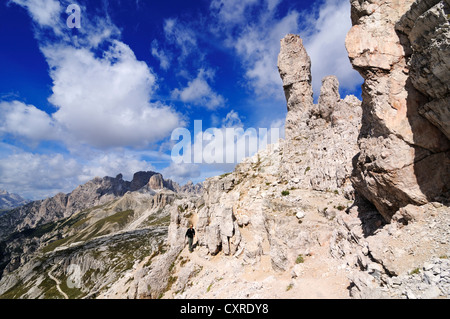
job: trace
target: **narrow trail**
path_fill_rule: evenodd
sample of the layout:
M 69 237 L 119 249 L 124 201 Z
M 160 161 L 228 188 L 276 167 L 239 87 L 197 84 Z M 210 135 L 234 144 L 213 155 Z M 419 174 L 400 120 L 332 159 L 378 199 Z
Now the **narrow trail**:
M 49 270 L 48 274 L 49 278 L 51 278 L 54 282 L 55 280 L 57 290 L 63 295 L 65 299 L 69 299 L 68 295 L 64 292 L 62 290 L 60 287 L 61 282 L 55 277 L 52 275 L 52 271 L 58 266 L 56 265 Z
M 138 226 L 142 224 L 150 215 L 154 214 L 155 210 L 153 209 L 148 209 L 137 219 L 128 225 L 124 230 L 125 231 L 131 231 L 136 230 Z

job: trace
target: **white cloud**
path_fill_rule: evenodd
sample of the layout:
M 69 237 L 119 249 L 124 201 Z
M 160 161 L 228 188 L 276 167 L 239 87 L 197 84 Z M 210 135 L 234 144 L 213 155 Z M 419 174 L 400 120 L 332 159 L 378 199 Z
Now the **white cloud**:
M 78 174 L 77 177 L 80 183 L 84 183 L 96 176 L 102 177 L 107 176 L 115 176 L 120 173 L 122 174 L 125 180 L 132 180 L 133 174 L 139 171 L 144 171 L 155 170 L 154 166 L 144 160 L 140 159 L 140 155 L 133 152 L 123 151 L 116 151 L 114 152 L 105 152 L 97 154 L 84 164 L 81 170 L 81 174 Z
M 78 37 L 75 41 L 76 45 L 81 46 L 88 48 L 96 48 L 105 41 L 109 41 L 120 36 L 120 32 L 119 28 L 112 23 L 108 15 L 101 18 L 97 17 L 91 17 L 87 16 L 83 21 L 82 28 L 78 29 L 79 31 L 84 37 Z M 69 42 L 74 40 L 72 37 L 68 39 Z M 83 10 L 84 14 L 87 15 L 86 10 Z M 90 23 L 85 22 L 88 18 Z
M 245 11 L 250 7 L 258 3 L 258 0 L 213 0 L 211 3 L 210 8 L 218 17 L 222 23 L 227 24 L 233 24 L 242 22 L 243 19 L 245 19 Z
M 24 103 L 16 101 L 10 102 L 0 102 L 0 135 L 11 135 L 15 138 L 35 146 L 42 140 L 53 140 L 58 134 L 58 129 L 52 118 L 45 112 L 38 109 L 32 105 L 25 105 Z
M 11 192 L 17 193 L 27 198 L 34 199 L 39 199 L 54 195 L 59 192 L 70 192 L 78 182 L 76 175 L 79 171 L 81 167 L 76 160 L 66 157 L 60 154 L 36 154 L 15 150 L 14 153 L 7 155 L 2 154 L 0 161 L 0 188 L 6 189 Z
M 145 146 L 166 137 L 173 129 L 181 124 L 180 116 L 169 107 L 154 103 L 148 102 L 156 86 L 156 77 L 145 63 L 137 60 L 131 49 L 125 44 L 115 40 L 101 58 L 96 58 L 90 50 L 84 48 L 80 49 L 64 45 L 58 45 L 48 46 L 42 49 L 51 69 L 50 75 L 53 80 L 53 94 L 48 101 L 58 107 L 58 111 L 52 117 L 66 129 L 75 140 L 97 147 L 136 146 Z
M 181 63 L 193 52 L 197 53 L 197 55 L 201 56 L 201 53 L 198 49 L 197 38 L 196 34 L 192 28 L 185 24 L 179 22 L 178 19 L 171 18 L 164 20 L 164 32 L 166 40 L 170 43 L 174 44 L 178 47 L 181 52 L 178 57 L 178 61 Z
M 143 147 L 167 137 L 174 128 L 182 125 L 181 116 L 170 107 L 161 104 L 149 102 L 157 87 L 156 76 L 146 63 L 138 60 L 128 45 L 114 38 L 121 34 L 107 14 L 101 17 L 89 15 L 88 10 L 83 10 L 83 27 L 78 30 L 78 36 L 72 37 L 70 32 L 61 32 L 60 26 L 61 20 L 61 5 L 56 0 L 14 0 L 14 2 L 28 9 L 31 16 L 41 29 L 35 29 L 40 48 L 49 64 L 50 74 L 53 81 L 52 94 L 49 101 L 57 107 L 57 111 L 50 118 L 42 119 L 46 116 L 42 112 L 39 117 L 21 117 L 28 120 L 30 127 L 42 126 L 43 121 L 54 123 L 64 132 L 58 135 L 70 148 L 81 143 L 101 148 L 126 146 L 131 147 Z M 36 139 L 46 138 L 46 134 L 32 136 L 26 132 L 17 132 L 16 128 L 14 132 Z M 48 37 L 47 27 L 53 28 L 55 37 Z M 101 43 L 107 49 L 99 53 L 98 47 Z M 34 108 L 28 108 L 27 114 Z
M 269 11 L 271 11 L 275 9 L 279 4 L 282 0 L 267 0 L 267 7 Z
M 202 168 L 209 165 L 216 165 L 229 168 L 238 163 L 245 157 L 253 156 L 257 151 L 265 148 L 267 144 L 278 141 L 277 128 L 283 125 L 281 122 L 274 122 L 272 128 L 275 128 L 272 133 L 269 128 L 245 128 L 239 115 L 236 111 L 232 110 L 222 119 L 222 126 L 219 128 L 215 127 L 204 129 L 197 133 L 194 137 L 190 150 L 187 154 L 190 154 L 191 158 L 183 158 L 184 162 L 188 162 L 200 164 Z
M 193 180 L 199 177 L 201 174 L 200 166 L 196 164 L 188 163 L 176 163 L 172 162 L 168 167 L 164 168 L 161 172 L 165 179 L 171 179 L 178 182 L 178 183 L 183 184 L 190 180 Z
M 12 2 L 17 4 L 28 9 L 29 12 L 34 21 L 42 27 L 48 28 L 52 28 L 55 33 L 59 35 L 61 34 L 61 24 L 58 22 L 63 9 L 59 1 L 55 0 L 11 0 Z
M 43 154 L 28 152 L 8 144 L 0 143 L 0 189 L 6 189 L 11 192 L 17 193 L 31 199 L 40 199 L 52 196 L 59 192 L 69 193 L 78 186 L 96 177 L 113 176 L 122 173 L 125 180 L 131 180 L 135 172 L 142 171 L 155 170 L 154 166 L 141 158 L 145 153 L 130 151 L 125 149 L 102 152 L 93 150 L 89 153 L 76 156 L 69 154 Z M 159 154 L 147 154 L 156 158 Z
M 224 5 L 217 15 L 223 31 L 227 33 L 226 45 L 234 49 L 241 61 L 246 73 L 247 84 L 258 97 L 283 99 L 282 83 L 277 68 L 277 59 L 280 47 L 280 41 L 287 33 L 295 33 L 298 29 L 298 19 L 299 15 L 296 11 L 292 11 L 282 18 L 278 18 L 275 13 L 275 9 L 280 1 L 268 1 L 266 4 L 268 10 L 264 10 L 255 18 L 250 19 L 247 15 L 240 19 L 231 19 L 227 14 L 228 7 Z M 246 7 L 254 3 L 245 1 L 241 4 L 236 4 L 239 8 Z
M 270 128 L 275 128 L 279 129 L 279 138 L 284 139 L 285 137 L 285 124 L 286 120 L 285 118 L 282 118 L 278 119 L 274 119 L 270 124 Z
M 160 50 L 158 46 L 158 42 L 156 39 L 152 41 L 151 46 L 151 53 L 155 58 L 159 60 L 161 69 L 166 70 L 168 70 L 170 66 L 170 58 L 168 54 L 162 50 Z
M 306 22 L 300 33 L 304 41 L 304 45 L 311 58 L 313 89 L 317 97 L 320 92 L 321 82 L 324 76 L 333 75 L 337 76 L 340 83 L 340 87 L 348 90 L 352 90 L 357 86 L 361 84 L 363 80 L 357 71 L 353 70 L 349 60 L 347 51 L 345 47 L 345 38 L 351 27 L 350 12 L 350 3 L 346 0 L 325 0 L 319 8 L 317 15 L 304 16 Z
M 205 107 L 208 109 L 213 110 L 218 108 L 224 106 L 225 100 L 222 95 L 215 93 L 209 84 L 208 85 L 208 80 L 212 80 L 214 73 L 210 70 L 200 69 L 196 78 L 188 82 L 187 86 L 182 89 L 176 89 L 172 91 L 172 95 L 174 98 L 178 98 L 183 102 Z
M 244 126 L 238 113 L 237 111 L 231 110 L 222 121 L 222 122 L 223 127 L 242 127 Z

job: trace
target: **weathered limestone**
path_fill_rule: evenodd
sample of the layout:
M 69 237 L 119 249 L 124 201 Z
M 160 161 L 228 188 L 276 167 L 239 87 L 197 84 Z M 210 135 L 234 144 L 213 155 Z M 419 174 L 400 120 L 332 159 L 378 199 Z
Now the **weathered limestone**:
M 419 39 L 421 34 L 429 36 L 421 19 L 410 19 L 418 14 L 412 11 L 419 5 L 423 13 L 435 6 L 438 1 L 388 0 L 357 1 L 352 2 L 352 18 L 353 26 L 347 35 L 346 44 L 350 59 L 354 67 L 366 79 L 363 88 L 363 113 L 361 133 L 358 140 L 360 152 L 355 162 L 355 169 L 352 180 L 356 190 L 373 203 L 388 222 L 398 209 L 409 204 L 422 205 L 430 201 L 443 201 L 448 195 L 448 186 L 450 182 L 450 144 L 448 138 L 434 125 L 426 118 L 430 118 L 439 123 L 448 112 L 438 99 L 431 102 L 423 91 L 431 92 L 446 91 L 442 86 L 448 86 L 436 80 L 429 83 L 434 88 L 417 90 L 421 82 L 419 61 L 423 61 L 417 41 L 411 48 L 410 40 Z M 428 41 L 436 44 L 434 49 L 427 45 L 427 51 L 432 49 L 435 53 L 426 53 L 431 63 L 438 51 L 448 51 L 448 42 L 444 41 L 440 44 L 431 37 Z M 447 28 L 448 22 L 433 20 L 431 29 Z M 440 62 L 440 66 L 432 77 L 438 79 L 443 66 L 444 74 L 447 66 Z M 441 0 L 439 8 L 445 11 L 446 5 Z M 448 61 L 443 52 L 442 61 Z M 408 38 L 406 33 L 413 29 Z M 422 114 L 428 114 L 425 118 Z
M 309 112 L 313 104 L 313 93 L 311 83 L 311 61 L 309 56 L 303 46 L 302 39 L 298 36 L 290 34 L 281 40 L 281 48 L 278 59 L 278 69 L 283 82 L 283 86 L 287 102 L 288 112 L 285 127 L 285 136 L 287 141 L 294 139 L 298 131 L 298 127 L 304 124 L 304 121 L 308 118 Z
M 449 19 L 450 9 L 449 2 L 434 0 L 430 1 L 418 1 L 413 4 L 408 12 L 404 15 L 396 26 L 396 29 L 407 36 L 411 47 L 409 64 L 411 81 L 416 89 L 429 98 L 429 102 L 419 107 L 419 113 L 425 117 L 436 126 L 450 139 L 450 26 Z
M 323 79 L 318 104 L 314 104 L 311 82 L 311 62 L 299 36 L 290 34 L 281 40 L 281 48 L 278 60 L 278 65 L 287 101 L 286 136 L 282 149 L 282 162 L 280 176 L 294 187 L 311 188 L 315 190 L 339 192 L 349 197 L 353 197 L 353 189 L 350 182 L 350 178 L 352 170 L 352 158 L 358 153 L 357 140 L 361 118 L 360 100 L 353 96 L 349 96 L 344 99 L 340 97 L 338 79 L 334 76 L 328 76 Z

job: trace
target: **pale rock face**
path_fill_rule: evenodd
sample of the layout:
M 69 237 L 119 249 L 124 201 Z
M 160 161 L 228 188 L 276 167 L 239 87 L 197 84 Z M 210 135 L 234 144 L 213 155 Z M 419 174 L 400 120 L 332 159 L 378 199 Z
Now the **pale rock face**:
M 151 189 L 160 189 L 164 188 L 162 175 L 160 174 L 156 174 L 152 176 L 149 181 L 148 184 Z
M 435 12 L 434 6 L 440 1 L 422 1 L 404 0 L 358 1 L 351 1 L 353 26 L 347 35 L 346 44 L 351 62 L 364 78 L 363 93 L 363 116 L 361 132 L 358 140 L 360 153 L 355 163 L 355 171 L 352 179 L 355 189 L 373 203 L 388 222 L 398 209 L 411 203 L 421 205 L 434 200 L 442 200 L 450 181 L 450 144 L 448 138 L 444 136 L 447 110 L 438 96 L 431 103 L 425 93 L 432 97 L 433 92 L 441 92 L 447 90 L 447 85 L 435 80 L 425 80 L 416 74 L 423 74 L 423 66 L 418 65 L 419 61 L 432 68 L 430 64 L 436 62 L 439 55 L 441 61 L 448 61 L 445 53 L 437 53 L 448 51 L 448 43 L 447 39 L 438 46 L 433 35 L 428 32 L 426 26 L 434 30 L 447 30 L 448 21 L 431 18 L 437 14 L 427 13 L 430 9 Z M 422 47 L 427 41 L 416 41 L 424 37 L 437 45 Z M 444 63 L 438 63 L 437 74 L 449 67 Z M 439 7 L 442 11 L 447 6 L 441 1 Z M 419 6 L 423 15 L 414 11 Z M 419 90 L 423 81 L 429 83 Z M 420 14 L 423 18 L 410 20 Z M 439 78 L 433 74 L 433 79 Z M 433 121 L 439 124 L 434 126 Z M 431 122 L 426 118 L 432 118 Z
M 355 97 L 348 97 L 341 99 L 339 92 L 339 82 L 335 76 L 327 76 L 322 81 L 322 86 L 318 104 L 313 103 L 311 80 L 311 62 L 299 36 L 293 35 L 287 35 L 281 42 L 281 48 L 278 60 L 278 65 L 287 101 L 286 138 L 281 148 L 282 162 L 280 174 L 282 178 L 294 187 L 311 188 L 315 190 L 339 192 L 349 197 L 353 197 L 353 189 L 350 182 L 352 167 L 352 158 L 358 153 L 357 140 L 361 119 L 361 102 Z
M 409 64 L 411 81 L 416 89 L 429 98 L 429 102 L 419 107 L 419 113 L 425 117 L 436 126 L 450 139 L 450 26 L 448 15 L 450 12 L 450 6 L 448 2 L 434 0 L 425 2 L 424 1 L 416 2 L 412 5 L 410 10 L 405 14 L 396 26 L 396 29 L 407 36 L 411 47 Z
M 311 62 L 299 36 L 287 35 L 281 42 L 281 49 L 278 60 L 278 65 L 286 96 L 288 112 L 286 122 L 286 140 L 273 144 L 237 165 L 233 173 L 207 179 L 203 184 L 204 192 L 195 214 L 190 213 L 187 205 L 181 204 L 180 209 L 172 210 L 169 238 L 170 243 L 181 243 L 184 239 L 184 233 L 188 224 L 193 223 L 196 230 L 198 245 L 209 254 L 213 256 L 221 252 L 226 256 L 242 256 L 245 264 L 257 264 L 263 258 L 270 257 L 271 268 L 277 271 L 285 271 L 293 265 L 300 252 L 307 253 L 317 242 L 313 235 L 301 227 L 309 228 L 308 213 L 313 208 L 304 206 L 300 212 L 294 201 L 299 200 L 291 198 L 297 189 L 303 189 L 307 194 L 310 190 L 329 191 L 324 194 L 353 196 L 353 189 L 350 182 L 352 167 L 352 159 L 358 152 L 357 139 L 361 118 L 360 100 L 352 96 L 341 99 L 339 92 L 339 82 L 335 76 L 324 77 L 319 103 L 314 105 L 311 84 Z M 283 197 L 282 192 L 291 189 L 292 195 Z
M 334 76 L 327 76 L 322 80 L 322 84 L 321 91 L 318 103 L 319 112 L 318 112 L 320 116 L 324 119 L 329 122 L 331 120 L 331 116 L 336 106 L 340 102 L 341 98 L 339 92 L 339 84 L 338 79 Z
M 450 285 L 447 279 L 448 271 L 442 272 L 442 268 L 448 267 L 449 262 L 446 257 L 449 250 L 449 231 L 447 226 L 450 218 L 450 207 L 434 202 L 419 206 L 411 204 L 401 208 L 397 213 L 393 215 L 390 223 L 386 225 L 377 211 L 367 207 L 361 202 L 357 202 L 347 213 L 337 212 L 336 219 L 338 224 L 333 233 L 330 246 L 331 255 L 335 257 L 345 259 L 348 266 L 354 269 L 348 272 L 348 277 L 352 283 L 350 291 L 350 295 L 355 298 L 411 298 L 414 294 L 416 298 L 427 299 L 450 295 Z M 432 267 L 434 272 L 429 273 Z
M 307 117 L 310 109 L 313 104 L 313 93 L 311 83 L 311 61 L 309 56 L 303 46 L 302 39 L 298 36 L 290 34 L 281 40 L 281 48 L 278 60 L 278 69 L 283 82 L 283 86 L 287 102 L 288 113 L 286 119 L 285 132 L 286 140 L 288 141 L 295 138 L 298 127 L 302 125 L 304 121 Z

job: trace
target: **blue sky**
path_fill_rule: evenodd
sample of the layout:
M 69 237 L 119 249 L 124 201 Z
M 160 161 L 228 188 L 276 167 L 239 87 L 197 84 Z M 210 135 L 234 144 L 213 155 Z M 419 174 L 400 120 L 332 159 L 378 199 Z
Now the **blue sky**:
M 345 35 L 351 29 L 349 0 L 294 1 L 286 0 L 242 0 L 156 1 L 134 0 L 73 1 L 57 0 L 5 0 L 0 5 L 0 188 L 33 199 L 45 198 L 60 192 L 67 192 L 96 176 L 115 176 L 121 172 L 128 181 L 138 170 L 154 170 L 182 184 L 190 180 L 197 182 L 233 169 L 234 164 L 173 163 L 170 154 L 176 141 L 171 141 L 171 133 L 177 128 L 186 128 L 193 133 L 194 120 L 203 120 L 203 128 L 283 128 L 286 111 L 286 104 L 276 64 L 280 40 L 288 33 L 300 34 L 312 60 L 314 95 L 318 98 L 322 77 L 333 74 L 339 78 L 342 97 L 351 93 L 359 97 L 362 78 L 351 68 L 344 45 Z M 65 9 L 71 4 L 77 4 L 81 9 L 81 28 L 69 28 L 66 21 L 69 16 Z

